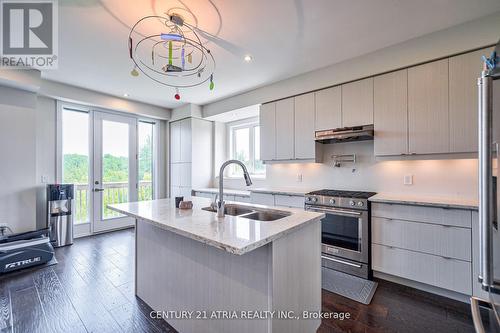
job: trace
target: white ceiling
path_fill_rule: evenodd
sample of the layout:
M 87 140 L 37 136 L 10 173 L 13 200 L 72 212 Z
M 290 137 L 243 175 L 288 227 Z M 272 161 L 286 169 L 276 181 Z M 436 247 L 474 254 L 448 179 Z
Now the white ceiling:
M 427 0 L 423 1 L 407 0 L 358 0 L 354 1 L 338 0 L 211 0 L 222 18 L 218 37 L 233 45 L 232 50 L 237 49 L 240 54 L 236 55 L 212 43 L 207 44 L 216 59 L 215 90 L 209 91 L 208 84 L 194 88 L 181 90 L 182 99 L 179 103 L 173 99 L 174 90 L 151 81 L 142 75 L 136 78 L 129 75 L 132 67 L 128 54 L 127 40 L 130 26 L 143 16 L 163 13 L 177 6 L 188 22 L 193 19 L 183 8 L 187 7 L 196 17 L 200 28 L 213 34 L 219 29 L 219 18 L 210 0 L 152 0 L 148 1 L 98 0 L 59 0 L 59 69 L 43 71 L 44 78 L 120 96 L 127 93 L 131 99 L 172 108 L 187 102 L 199 104 L 205 104 L 261 86 L 380 49 L 413 38 L 481 17 L 500 10 L 500 0 Z M 251 63 L 244 63 L 243 56 L 246 52 L 255 58 Z

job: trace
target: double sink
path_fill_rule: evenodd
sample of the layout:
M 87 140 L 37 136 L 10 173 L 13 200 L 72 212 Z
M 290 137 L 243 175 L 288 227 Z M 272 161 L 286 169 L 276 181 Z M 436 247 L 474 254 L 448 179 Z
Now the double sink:
M 273 210 L 268 210 L 250 206 L 246 206 L 234 204 L 226 204 L 224 211 L 225 215 L 236 216 L 252 220 L 259 221 L 274 221 L 291 215 L 289 212 Z M 212 207 L 206 207 L 201 209 L 207 211 L 216 213 L 218 211 Z

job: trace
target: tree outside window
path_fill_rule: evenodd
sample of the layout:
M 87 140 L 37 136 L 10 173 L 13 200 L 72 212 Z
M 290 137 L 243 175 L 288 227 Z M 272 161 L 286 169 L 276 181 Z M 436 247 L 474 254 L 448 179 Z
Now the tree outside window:
M 258 123 L 253 122 L 251 123 L 235 125 L 230 127 L 230 155 L 231 159 L 235 159 L 240 161 L 245 164 L 250 174 L 256 176 L 265 176 L 265 167 L 263 163 L 260 159 L 260 127 Z M 229 177 L 242 177 L 242 169 L 235 165 L 231 165 L 229 172 Z

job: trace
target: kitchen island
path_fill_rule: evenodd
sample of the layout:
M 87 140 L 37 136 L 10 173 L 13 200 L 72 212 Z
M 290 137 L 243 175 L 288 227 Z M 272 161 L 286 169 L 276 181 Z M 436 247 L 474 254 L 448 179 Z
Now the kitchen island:
M 227 215 L 219 219 L 215 212 L 202 209 L 210 206 L 210 200 L 205 198 L 193 198 L 193 210 L 177 210 L 173 199 L 166 199 L 110 205 L 111 209 L 136 218 L 136 262 L 135 293 L 160 315 L 179 332 L 315 332 L 321 321 L 318 316 L 321 310 L 321 228 L 320 219 L 325 215 L 299 209 L 243 204 L 232 205 L 227 203 L 228 213 L 233 208 L 238 216 Z M 282 217 L 271 221 L 263 221 L 273 215 Z

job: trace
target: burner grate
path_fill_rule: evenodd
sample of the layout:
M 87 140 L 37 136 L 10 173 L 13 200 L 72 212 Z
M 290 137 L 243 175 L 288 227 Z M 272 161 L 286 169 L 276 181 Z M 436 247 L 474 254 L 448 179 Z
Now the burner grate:
M 376 194 L 375 192 L 354 191 L 336 190 L 332 190 L 322 189 L 324 190 L 314 191 L 306 194 L 308 195 L 318 195 L 322 196 L 341 197 L 353 198 L 366 199 Z

